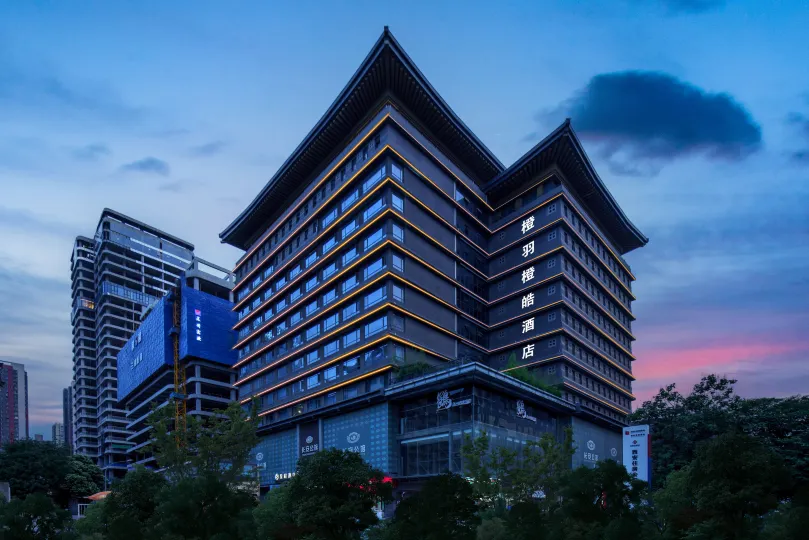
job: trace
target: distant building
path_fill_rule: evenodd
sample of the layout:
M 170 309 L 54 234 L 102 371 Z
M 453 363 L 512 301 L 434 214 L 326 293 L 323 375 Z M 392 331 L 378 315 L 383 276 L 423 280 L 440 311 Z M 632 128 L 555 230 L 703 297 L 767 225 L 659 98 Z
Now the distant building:
M 235 337 L 232 327 L 236 321 L 231 295 L 233 276 L 226 270 L 196 258 L 185 274 L 179 291 L 173 290 L 148 309 L 137 330 L 118 353 L 118 403 L 126 411 L 127 449 L 127 456 L 130 467 L 137 465 L 152 466 L 155 459 L 146 447 L 149 441 L 150 430 L 147 424 L 153 407 L 174 406 L 169 402 L 174 395 L 174 363 L 176 354 L 186 381 L 185 402 L 188 416 L 211 416 L 237 398 L 234 383 L 237 376 L 231 366 L 236 362 Z M 176 335 L 178 341 L 176 351 L 173 341 Z
M 63 389 L 63 423 L 62 423 L 64 430 L 64 442 L 72 454 L 72 388 L 68 387 L 68 388 Z
M 44 438 L 42 434 L 35 434 L 34 436 L 34 440 L 36 441 L 40 441 L 40 442 L 44 441 Z
M 116 359 L 120 350 L 138 328 L 143 313 L 176 285 L 180 275 L 192 262 L 194 245 L 113 210 L 105 209 L 102 213 L 93 237 L 76 237 L 71 258 L 72 302 L 71 322 L 73 327 L 72 438 L 74 452 L 92 457 L 103 470 L 106 483 L 125 475 L 128 430 L 124 410 L 117 402 L 118 379 Z
M 0 446 L 18 440 L 29 438 L 28 399 L 28 381 L 26 372 L 22 363 L 0 361 Z
M 487 431 L 496 445 L 518 448 L 547 434 L 559 437 L 569 425 L 577 448 L 570 464 L 592 466 L 603 459 L 621 460 L 621 433 L 633 401 L 632 273 L 623 255 L 646 244 L 648 240 L 628 219 L 597 174 L 568 120 L 506 168 L 449 107 L 387 29 L 325 114 L 241 214 L 220 235 L 221 240 L 246 252 L 235 266 L 239 400 L 247 407 L 257 399 L 260 442 L 255 451 L 264 490 L 284 483 L 295 470 L 297 460 L 328 446 L 352 450 L 396 480 L 401 489 L 415 488 L 426 477 L 448 471 L 463 472 L 463 434 Z
M 65 428 L 63 424 L 57 422 L 52 425 L 52 442 L 62 445 L 65 444 Z

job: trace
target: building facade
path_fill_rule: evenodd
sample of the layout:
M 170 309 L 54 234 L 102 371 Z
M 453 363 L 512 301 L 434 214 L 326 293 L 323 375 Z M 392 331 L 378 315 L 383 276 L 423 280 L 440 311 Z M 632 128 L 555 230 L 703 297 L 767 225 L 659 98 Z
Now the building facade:
M 18 440 L 29 438 L 28 397 L 28 380 L 24 365 L 19 363 L 0 361 L 0 446 Z
M 56 444 L 63 445 L 65 444 L 65 428 L 63 424 L 57 422 L 52 425 L 52 436 L 51 440 Z
M 73 417 L 73 452 L 93 457 L 104 472 L 106 482 L 123 475 L 127 467 L 126 452 L 130 445 L 125 412 L 117 403 L 117 354 L 138 328 L 143 312 L 176 285 L 179 277 L 192 261 L 194 248 L 192 244 L 115 211 L 105 209 L 102 213 L 94 237 L 77 236 L 71 258 L 73 349 L 72 413 Z
M 446 470 L 461 472 L 460 442 L 465 433 L 498 432 L 498 444 L 519 445 L 570 425 L 578 448 L 573 464 L 620 458 L 620 431 L 632 404 L 632 283 L 635 278 L 622 255 L 648 242 L 641 232 L 628 220 L 594 170 L 568 120 L 509 167 L 504 167 L 447 106 L 387 29 L 332 106 L 254 200 L 220 236 L 223 241 L 246 251 L 235 267 L 239 398 L 245 406 L 258 399 L 262 441 L 255 458 L 265 466 L 264 484 L 273 486 L 289 477 L 298 458 L 326 445 L 357 450 L 386 472 L 406 482 Z
M 68 387 L 68 388 L 63 389 L 63 420 L 62 424 L 64 429 L 64 443 L 72 453 L 72 421 L 73 417 L 72 410 L 72 388 Z
M 144 316 L 138 329 L 118 354 L 119 379 L 118 402 L 126 411 L 128 438 L 127 456 L 130 469 L 138 465 L 155 467 L 153 455 L 148 449 L 151 428 L 147 425 L 155 407 L 173 406 L 171 401 L 175 395 L 174 376 L 174 334 L 178 338 L 177 359 L 185 375 L 186 387 L 184 399 L 188 416 L 204 417 L 214 415 L 237 398 L 235 387 L 236 373 L 232 367 L 236 360 L 235 335 L 231 330 L 236 318 L 232 308 L 233 275 L 227 270 L 195 258 L 191 266 L 183 275 L 181 289 L 174 291 L 153 305 Z M 175 326 L 175 305 L 179 323 Z

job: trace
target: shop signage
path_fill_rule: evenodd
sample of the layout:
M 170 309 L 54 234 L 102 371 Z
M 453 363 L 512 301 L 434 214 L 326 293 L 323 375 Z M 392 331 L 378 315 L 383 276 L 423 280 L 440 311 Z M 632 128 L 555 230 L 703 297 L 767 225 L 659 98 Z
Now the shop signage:
M 313 422 L 300 425 L 298 437 L 300 456 L 303 457 L 307 457 L 312 455 L 320 450 L 319 426 L 318 422 Z
M 523 400 L 517 400 L 517 417 L 528 420 L 533 422 L 537 422 L 536 417 L 528 415 L 526 410 L 525 405 Z
M 472 400 L 469 398 L 457 400 L 452 398 L 449 390 L 442 390 L 437 393 L 436 408 L 439 411 L 448 409 L 459 406 L 471 404 Z M 454 394 L 460 393 L 463 389 L 453 391 Z
M 650 449 L 651 443 L 649 425 L 627 426 L 623 431 L 623 459 L 624 465 L 631 476 L 649 483 L 651 470 L 650 463 Z

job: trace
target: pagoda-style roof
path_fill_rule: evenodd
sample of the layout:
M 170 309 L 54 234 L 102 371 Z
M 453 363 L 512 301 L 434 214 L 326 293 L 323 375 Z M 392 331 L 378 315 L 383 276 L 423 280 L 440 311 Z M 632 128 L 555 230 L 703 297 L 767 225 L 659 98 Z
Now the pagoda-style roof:
M 386 98 L 391 98 L 396 103 L 403 106 L 405 114 L 413 117 L 415 124 L 426 128 L 426 135 L 472 179 L 482 186 L 505 168 L 492 153 L 459 118 L 434 89 L 395 39 L 386 26 L 383 33 L 352 78 L 323 116 L 250 204 L 220 235 L 221 241 L 246 250 L 267 224 L 277 218 L 285 210 L 287 201 L 298 195 L 327 162 L 338 153 L 347 139 L 357 132 L 360 123 Z
M 623 254 L 646 244 L 649 240 L 626 216 L 594 169 L 571 125 L 570 119 L 567 120 L 509 167 L 485 185 L 483 189 L 493 205 L 497 206 L 497 201 L 517 191 L 553 166 L 557 167 L 578 196 L 577 198 L 590 210 L 589 214 L 610 237 Z

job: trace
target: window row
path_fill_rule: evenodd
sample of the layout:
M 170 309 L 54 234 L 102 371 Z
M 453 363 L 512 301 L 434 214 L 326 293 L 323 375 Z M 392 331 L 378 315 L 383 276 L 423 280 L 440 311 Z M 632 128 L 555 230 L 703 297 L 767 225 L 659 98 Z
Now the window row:
M 283 224 L 277 229 L 275 233 L 265 240 L 261 247 L 236 272 L 237 283 L 258 264 L 262 261 L 267 254 L 287 237 L 292 230 L 312 212 L 314 212 L 320 202 L 324 200 L 332 193 L 368 160 L 381 146 L 382 141 L 381 134 L 377 133 L 325 182 L 321 186 L 318 190 L 310 194 L 307 199 L 293 215 L 289 216 Z
M 595 371 L 599 372 L 612 381 L 618 384 L 628 390 L 631 390 L 631 379 L 596 355 L 591 353 L 580 346 L 575 340 L 562 336 L 561 341 L 563 350 L 567 351 L 570 355 L 588 365 Z
M 567 219 L 580 234 L 610 268 L 627 287 L 631 286 L 632 281 L 630 276 L 619 263 L 609 250 L 604 246 L 603 241 L 594 234 L 591 233 L 589 227 L 578 216 L 576 212 L 572 210 L 569 204 L 564 204 L 564 214 Z
M 589 319 L 596 323 L 599 326 L 616 341 L 631 352 L 632 340 L 626 335 L 625 331 L 622 331 L 606 317 L 604 317 L 600 311 L 593 307 L 592 303 L 574 291 L 572 287 L 562 284 L 562 292 L 564 296 L 587 315 Z
M 631 361 L 629 356 L 627 355 L 617 347 L 594 331 L 576 315 L 572 315 L 568 310 L 563 310 L 562 317 L 563 322 L 592 344 L 618 363 L 623 366 L 626 370 L 630 370 Z
M 564 232 L 564 243 L 569 246 L 571 250 L 581 262 L 585 266 L 589 268 L 590 270 L 605 287 L 611 291 L 616 298 L 628 308 L 631 304 L 631 298 L 618 283 L 613 275 L 602 268 L 589 253 L 582 244 L 575 240 L 569 233 Z
M 578 404 L 622 423 L 626 422 L 627 415 L 618 412 L 608 407 L 603 406 L 600 404 L 572 392 L 564 392 L 564 398 L 569 402 Z
M 629 408 L 631 404 L 631 400 L 622 395 L 618 392 L 613 390 L 607 385 L 603 384 L 581 372 L 569 366 L 565 365 L 564 370 L 564 376 L 591 391 L 602 396 L 623 407 Z
M 631 332 L 631 319 L 629 315 L 591 280 L 573 264 L 566 258 L 564 258 L 564 270 L 570 276 L 594 299 L 616 319 L 623 324 L 626 329 Z

